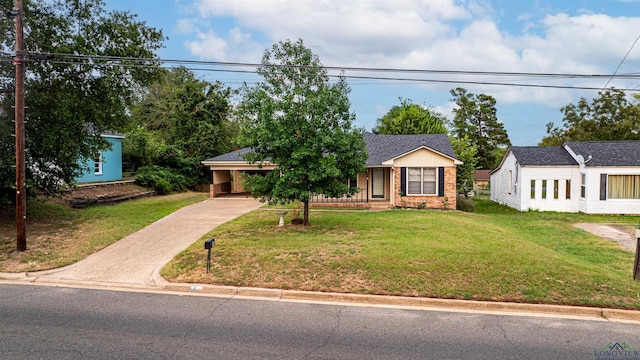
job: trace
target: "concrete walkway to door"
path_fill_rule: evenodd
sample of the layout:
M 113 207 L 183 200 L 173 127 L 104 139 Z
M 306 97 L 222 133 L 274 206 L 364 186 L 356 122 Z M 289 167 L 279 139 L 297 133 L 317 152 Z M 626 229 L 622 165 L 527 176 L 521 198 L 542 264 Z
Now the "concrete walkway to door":
M 77 263 L 60 269 L 18 274 L 3 273 L 0 278 L 10 278 L 16 280 L 26 280 L 34 282 L 54 282 L 93 285 L 148 288 L 149 287 L 162 287 L 166 284 L 159 274 L 160 269 L 176 255 L 214 228 L 241 215 L 261 207 L 261 203 L 254 199 L 228 198 L 216 198 L 203 201 L 183 208 L 157 221 Z

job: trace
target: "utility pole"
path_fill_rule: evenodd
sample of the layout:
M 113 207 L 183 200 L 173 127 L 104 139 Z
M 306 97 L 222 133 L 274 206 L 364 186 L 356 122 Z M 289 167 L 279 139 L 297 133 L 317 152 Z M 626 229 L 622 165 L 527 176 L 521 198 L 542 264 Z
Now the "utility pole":
M 16 68 L 15 101 L 15 134 L 16 156 L 16 210 L 17 244 L 17 251 L 24 251 L 27 249 L 26 238 L 26 172 L 25 147 L 25 104 L 24 99 L 25 91 L 24 87 L 25 83 L 25 58 L 23 32 L 23 5 L 22 0 L 14 0 L 14 9 L 18 12 L 15 17 L 16 35 L 16 55 L 14 61 Z

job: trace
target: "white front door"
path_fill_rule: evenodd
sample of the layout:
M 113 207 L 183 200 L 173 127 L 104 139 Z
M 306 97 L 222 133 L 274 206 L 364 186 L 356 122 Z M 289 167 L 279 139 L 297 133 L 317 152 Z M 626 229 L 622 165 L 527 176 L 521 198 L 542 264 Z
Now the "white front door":
M 384 192 L 385 187 L 384 178 L 384 168 L 373 168 L 371 173 L 372 197 L 375 198 L 385 198 L 385 190 Z

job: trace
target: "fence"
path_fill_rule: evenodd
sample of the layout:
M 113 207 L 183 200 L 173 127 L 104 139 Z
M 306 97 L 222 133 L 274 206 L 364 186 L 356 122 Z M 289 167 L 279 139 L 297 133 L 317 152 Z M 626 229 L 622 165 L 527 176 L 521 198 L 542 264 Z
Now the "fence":
M 366 188 L 361 188 L 359 192 L 352 195 L 353 196 L 333 197 L 327 197 L 321 194 L 311 196 L 310 201 L 308 202 L 315 204 L 331 204 L 354 203 L 367 203 L 368 199 L 367 195 L 369 190 Z

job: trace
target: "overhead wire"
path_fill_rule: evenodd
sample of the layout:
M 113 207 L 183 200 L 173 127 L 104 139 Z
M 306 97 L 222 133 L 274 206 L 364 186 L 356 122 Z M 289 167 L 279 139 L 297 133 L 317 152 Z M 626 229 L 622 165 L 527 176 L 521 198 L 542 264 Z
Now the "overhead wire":
M 329 78 L 338 78 L 342 77 L 353 80 L 360 81 L 364 84 L 368 81 L 378 81 L 419 84 L 430 83 L 462 84 L 496 86 L 586 90 L 603 90 L 599 87 L 532 83 L 533 80 L 592 80 L 600 78 L 608 78 L 606 87 L 612 79 L 640 80 L 640 73 L 617 74 L 620 65 L 614 74 L 537 73 L 529 72 L 473 71 L 463 70 L 443 70 L 369 67 L 321 66 L 328 71 L 339 71 L 339 74 L 326 73 Z M 112 56 L 62 53 L 27 53 L 27 61 L 48 61 L 59 64 L 79 65 L 88 60 L 89 65 L 98 66 L 97 62 L 106 62 L 100 65 L 136 68 L 155 68 L 159 66 L 165 68 L 171 68 L 170 64 L 179 64 L 192 71 L 246 74 L 256 74 L 259 67 L 264 67 L 264 64 L 254 63 L 210 61 L 194 60 Z M 520 77 L 523 83 L 492 81 L 475 81 L 463 79 L 451 79 L 452 76 L 461 77 L 480 77 L 509 78 Z M 389 73 L 423 75 L 433 76 L 428 78 L 389 76 L 355 75 L 348 72 Z M 289 68 L 294 67 L 302 69 L 319 68 L 321 67 L 298 65 L 271 65 L 275 68 Z M 11 54 L 2 52 L 0 56 L 10 60 Z M 638 89 L 620 88 L 624 91 L 638 91 Z M 434 76 L 448 76 L 448 79 L 433 78 Z M 235 68 L 253 68 L 247 71 Z

